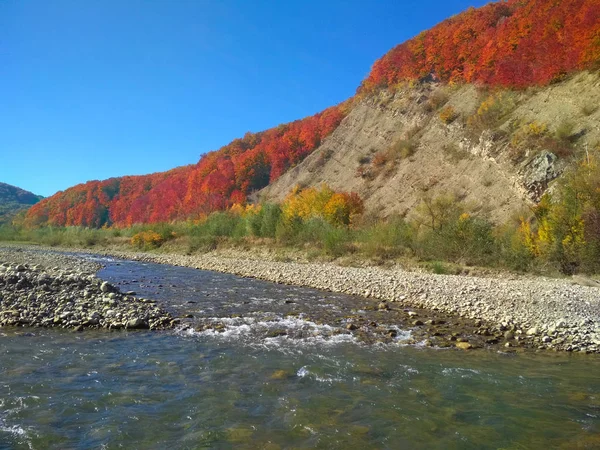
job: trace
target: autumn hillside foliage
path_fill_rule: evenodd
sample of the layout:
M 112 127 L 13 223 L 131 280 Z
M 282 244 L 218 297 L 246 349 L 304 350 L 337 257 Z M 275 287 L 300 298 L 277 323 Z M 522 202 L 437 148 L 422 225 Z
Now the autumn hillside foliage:
M 407 80 L 438 79 L 444 82 L 463 82 L 519 88 L 550 83 L 575 70 L 597 67 L 600 57 L 600 0 L 510 0 L 493 3 L 478 9 L 470 9 L 441 23 L 393 49 L 375 63 L 370 74 L 360 87 L 358 96 L 313 116 L 257 133 L 249 133 L 216 151 L 204 155 L 197 164 L 145 176 L 128 176 L 78 185 L 44 200 L 32 207 L 24 218 L 24 225 L 31 227 L 47 226 L 128 227 L 137 223 L 170 222 L 196 218 L 246 202 L 248 195 L 265 187 L 304 159 L 339 125 L 356 99 L 376 89 L 390 87 Z M 459 116 L 449 105 L 439 113 L 440 120 L 449 125 Z M 337 205 L 329 214 L 342 222 L 348 220 Z M 400 159 L 391 154 L 373 161 L 374 165 L 383 167 L 390 159 Z M 408 156 L 414 149 L 409 145 L 399 149 L 401 155 Z
M 77 226 L 94 227 L 111 226 L 126 227 L 136 223 L 153 223 L 187 219 L 226 209 L 237 203 L 244 203 L 249 194 L 264 187 L 275 180 L 289 168 L 297 164 L 313 150 L 336 128 L 344 116 L 344 105 L 333 107 L 313 116 L 257 133 L 249 133 L 216 151 L 204 155 L 197 164 L 177 168 L 170 171 L 143 176 L 129 176 L 101 181 L 91 181 L 58 193 L 44 200 L 30 209 L 25 220 L 26 226 Z
M 597 67 L 600 56 L 600 2 L 596 0 L 510 0 L 492 3 L 478 9 L 472 8 L 443 22 L 394 48 L 375 63 L 369 76 L 363 83 L 361 89 L 368 91 L 377 87 L 390 86 L 403 81 L 419 79 L 432 75 L 446 82 L 454 81 L 508 87 L 522 87 L 547 84 L 574 70 Z

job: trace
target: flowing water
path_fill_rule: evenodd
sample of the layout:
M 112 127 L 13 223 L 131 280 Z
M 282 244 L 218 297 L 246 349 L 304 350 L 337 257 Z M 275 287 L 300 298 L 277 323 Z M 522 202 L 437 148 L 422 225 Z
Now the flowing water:
M 600 448 L 600 360 L 594 355 L 544 354 L 506 354 L 482 350 L 470 353 L 405 344 L 412 330 L 399 328 L 392 343 L 366 344 L 345 331 L 344 318 L 350 311 L 362 311 L 365 299 L 285 286 L 197 270 L 131 262 L 107 260 L 99 276 L 166 305 L 176 315 L 192 315 L 176 330 L 164 332 L 89 331 L 78 333 L 52 329 L 0 328 L 0 449 L 188 449 L 211 448 L 234 449 L 332 448 L 349 449 L 497 449 Z

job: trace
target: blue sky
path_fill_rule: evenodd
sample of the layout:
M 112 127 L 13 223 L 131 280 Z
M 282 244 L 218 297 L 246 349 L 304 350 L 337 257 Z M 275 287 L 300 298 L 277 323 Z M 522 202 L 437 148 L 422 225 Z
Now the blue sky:
M 202 153 L 216 149 L 248 131 L 258 131 L 307 116 L 351 97 L 375 60 L 396 45 L 469 6 L 480 6 L 488 2 L 472 0 L 423 1 L 287 0 L 208 1 L 196 0 L 0 0 L 0 180 L 45 196 L 86 181 L 130 174 L 146 174 L 196 162 Z

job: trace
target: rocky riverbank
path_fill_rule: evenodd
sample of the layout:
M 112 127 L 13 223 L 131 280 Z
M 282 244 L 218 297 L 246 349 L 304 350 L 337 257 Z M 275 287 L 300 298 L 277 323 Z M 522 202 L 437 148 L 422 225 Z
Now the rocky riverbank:
M 281 283 L 362 296 L 374 299 L 374 305 L 391 311 L 398 310 L 409 314 L 411 307 L 460 317 L 475 327 L 474 333 L 485 337 L 484 341 L 508 348 L 531 348 L 590 353 L 600 353 L 600 288 L 590 281 L 591 286 L 582 285 L 568 279 L 524 278 L 507 279 L 457 276 L 410 272 L 397 268 L 388 269 L 376 267 L 341 267 L 334 264 L 283 262 L 249 259 L 242 253 L 228 257 L 213 255 L 184 256 L 112 251 L 106 253 L 116 257 L 216 271 Z M 456 342 L 456 347 L 467 348 L 475 345 L 470 342 Z M 416 327 L 429 325 L 415 318 Z
M 34 252 L 15 249 L 0 249 L 0 326 L 11 326 L 59 327 L 81 331 L 85 328 L 130 329 L 158 329 L 171 327 L 174 319 L 165 311 L 149 300 L 134 297 L 128 293 L 123 293 L 116 287 L 97 278 L 94 274 L 101 266 L 84 260 L 55 253 Z
M 526 277 L 505 278 L 439 275 L 411 272 L 399 268 L 361 267 L 343 267 L 330 263 L 281 262 L 251 257 L 244 252 L 233 252 L 228 255 L 210 254 L 187 256 L 114 251 L 103 251 L 97 253 L 120 258 L 180 266 L 227 273 L 285 284 L 310 287 L 328 291 L 363 296 L 373 300 L 371 308 L 394 317 L 399 321 L 413 327 L 416 336 L 430 337 L 426 341 L 437 346 L 453 345 L 465 349 L 491 345 L 508 349 L 529 348 L 591 353 L 600 353 L 600 289 L 593 281 Z M 0 249 L 0 258 L 9 251 L 14 262 L 20 253 L 25 258 L 56 258 L 64 255 L 37 250 L 33 252 L 14 248 Z M 94 304 L 107 309 L 111 293 L 101 292 L 101 283 L 97 279 L 92 282 Z M 127 327 L 127 314 L 121 313 L 120 320 L 105 322 L 118 327 Z M 148 327 L 167 326 L 167 318 L 160 324 L 148 322 Z M 361 328 L 361 318 L 357 316 L 354 320 L 358 333 Z M 119 301 L 129 297 L 120 293 L 114 293 Z M 91 264 L 74 258 L 80 264 Z M 353 324 L 347 329 L 352 332 Z

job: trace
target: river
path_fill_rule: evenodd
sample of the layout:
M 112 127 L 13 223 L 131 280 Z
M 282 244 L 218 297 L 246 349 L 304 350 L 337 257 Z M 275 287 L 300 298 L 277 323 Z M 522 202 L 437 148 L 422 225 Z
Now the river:
M 369 314 L 365 309 L 366 299 L 179 267 L 106 259 L 99 276 L 139 295 L 157 300 L 178 316 L 188 316 L 176 330 L 162 332 L 134 331 L 88 331 L 77 333 L 54 329 L 0 328 L 0 449 L 197 449 L 201 448 L 236 449 L 336 448 L 343 449 L 499 449 L 600 448 L 600 361 L 597 356 L 529 352 L 512 354 L 488 350 L 468 351 L 430 348 L 418 342 L 410 345 L 412 329 L 386 324 L 394 332 L 392 340 L 360 339 L 345 330 L 345 318 L 354 313 Z

